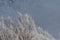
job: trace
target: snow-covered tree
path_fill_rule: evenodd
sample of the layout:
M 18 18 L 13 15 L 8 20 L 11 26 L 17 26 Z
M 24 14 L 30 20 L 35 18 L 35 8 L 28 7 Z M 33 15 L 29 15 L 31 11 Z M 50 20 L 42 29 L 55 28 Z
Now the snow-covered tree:
M 1 19 L 1 21 L 0 20 L 1 24 L 0 25 L 1 25 L 0 27 L 2 27 L 3 29 L 0 30 L 0 40 L 56 40 L 52 35 L 49 34 L 47 31 L 45 31 L 42 28 L 36 26 L 35 22 L 34 22 L 34 20 L 32 19 L 33 18 L 28 15 L 27 14 L 23 15 L 18 12 L 18 17 L 17 20 L 15 21 L 10 18 L 9 16 L 8 19 L 6 19 L 6 21 L 4 21 L 4 18 Z M 4 23 L 4 22 L 6 22 Z M 6 29 L 6 30 L 5 30 Z

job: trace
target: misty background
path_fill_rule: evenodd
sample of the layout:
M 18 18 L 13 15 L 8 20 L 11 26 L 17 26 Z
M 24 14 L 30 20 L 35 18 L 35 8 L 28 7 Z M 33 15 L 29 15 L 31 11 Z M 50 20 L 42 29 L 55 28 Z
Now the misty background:
M 60 0 L 0 0 L 0 16 L 5 16 L 3 17 L 11 16 L 12 18 L 16 17 L 17 19 L 16 15 L 17 17 L 17 11 L 23 13 L 21 14 L 27 13 L 33 17 L 37 25 L 41 27 L 45 30 L 46 30 L 56 38 L 58 39 L 58 34 L 60 31 Z

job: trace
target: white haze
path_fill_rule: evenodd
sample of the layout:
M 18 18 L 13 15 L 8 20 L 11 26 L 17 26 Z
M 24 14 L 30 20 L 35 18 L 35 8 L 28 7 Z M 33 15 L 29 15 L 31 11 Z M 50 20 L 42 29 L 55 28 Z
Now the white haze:
M 31 19 L 33 18 L 29 16 L 31 15 L 24 14 L 26 15 L 22 15 L 22 14 L 18 12 L 18 16 L 17 14 L 18 18 L 15 20 L 11 19 L 10 16 L 6 19 L 3 17 L 1 17 L 0 22 L 0 40 L 57 40 L 55 38 L 46 31 L 45 31 L 41 28 L 36 26 L 36 25 L 33 19 Z

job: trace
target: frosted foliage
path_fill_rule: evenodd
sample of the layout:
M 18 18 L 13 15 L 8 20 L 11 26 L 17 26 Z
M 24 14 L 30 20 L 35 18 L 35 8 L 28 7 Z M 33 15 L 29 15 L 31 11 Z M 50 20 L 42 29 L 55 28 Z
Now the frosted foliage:
M 45 31 L 41 28 L 40 27 L 36 27 L 36 25 L 34 21 L 30 16 L 26 14 L 27 15 L 23 15 L 19 14 L 19 13 L 18 11 L 19 16 L 18 14 L 18 19 L 17 20 L 13 20 L 9 17 L 6 19 L 3 18 L 3 16 L 1 20 L 0 18 L 0 40 L 55 40 L 54 36 L 53 38 L 52 36 L 53 35 L 51 35 L 46 31 Z

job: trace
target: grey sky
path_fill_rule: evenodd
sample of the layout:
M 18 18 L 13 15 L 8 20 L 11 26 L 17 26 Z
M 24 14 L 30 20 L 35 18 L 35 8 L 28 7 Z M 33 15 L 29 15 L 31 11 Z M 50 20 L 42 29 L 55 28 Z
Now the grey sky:
M 19 0 L 11 4 L 10 2 L 7 2 L 8 4 L 6 5 L 6 1 L 5 4 L 6 6 L 5 6 L 1 8 L 0 6 L 0 15 L 7 15 L 5 16 L 9 15 L 13 17 L 17 16 L 16 15 L 16 12 L 19 11 L 24 14 L 25 13 L 29 13 L 31 16 L 32 14 L 32 16 L 35 20 L 37 25 L 40 25 L 43 29 L 48 31 L 50 33 L 55 37 L 58 38 L 58 34 L 60 31 L 60 0 Z M 6 7 L 9 5 L 10 7 L 11 8 Z M 1 4 L 0 3 L 0 5 L 1 5 Z M 13 16 L 14 15 L 16 16 Z

